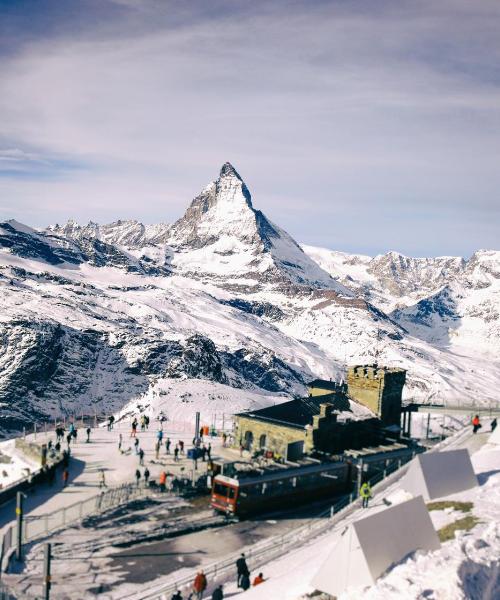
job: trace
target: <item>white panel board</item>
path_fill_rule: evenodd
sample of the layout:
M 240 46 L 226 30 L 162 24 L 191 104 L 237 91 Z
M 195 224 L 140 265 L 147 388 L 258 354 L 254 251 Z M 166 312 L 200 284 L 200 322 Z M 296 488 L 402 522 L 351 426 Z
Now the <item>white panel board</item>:
M 419 496 L 380 512 L 376 513 L 358 521 L 353 524 L 369 569 L 374 580 L 380 576 L 392 565 L 402 560 L 411 553 L 417 550 L 434 550 L 440 548 L 440 543 L 423 499 Z
M 363 588 L 374 584 L 378 577 L 394 564 L 400 561 L 416 550 L 434 550 L 440 547 L 439 540 L 422 497 L 418 497 L 370 515 L 353 523 L 343 534 L 311 583 L 317 589 L 336 597 L 349 588 Z
M 473 469 L 468 450 L 463 449 L 448 451 L 427 453 L 419 455 L 413 460 L 408 472 L 402 482 L 402 488 L 414 495 L 422 495 L 426 501 L 444 497 L 477 486 L 477 479 Z

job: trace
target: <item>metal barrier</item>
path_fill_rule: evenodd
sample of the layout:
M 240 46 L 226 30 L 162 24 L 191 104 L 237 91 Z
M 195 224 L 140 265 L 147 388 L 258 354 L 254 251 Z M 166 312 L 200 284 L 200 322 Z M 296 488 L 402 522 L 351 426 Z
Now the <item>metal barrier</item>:
M 104 491 L 99 494 L 49 513 L 33 516 L 25 516 L 23 523 L 22 540 L 23 544 L 42 538 L 55 531 L 78 522 L 87 516 L 99 514 L 109 509 L 114 508 L 138 498 L 147 496 L 154 492 L 148 488 L 139 487 L 134 484 L 124 484 Z M 17 524 L 13 523 L 5 531 L 3 536 L 0 557 L 0 572 L 3 572 L 16 545 L 17 535 Z

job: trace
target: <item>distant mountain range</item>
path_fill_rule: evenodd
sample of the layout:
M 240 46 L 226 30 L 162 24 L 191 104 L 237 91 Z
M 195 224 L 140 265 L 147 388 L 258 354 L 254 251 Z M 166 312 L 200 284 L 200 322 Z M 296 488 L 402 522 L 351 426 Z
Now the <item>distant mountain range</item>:
M 224 164 L 218 177 L 193 200 L 183 217 L 173 224 L 144 225 L 135 221 L 118 221 L 109 225 L 67 223 L 36 230 L 12 220 L 0 224 L 0 427 L 7 432 L 25 423 L 51 415 L 116 410 L 135 398 L 151 393 L 167 380 L 203 379 L 262 394 L 304 394 L 306 381 L 313 377 L 342 378 L 346 364 L 377 362 L 408 368 L 407 396 L 422 401 L 496 401 L 500 374 L 500 251 L 478 251 L 468 260 L 454 257 L 414 259 L 393 252 L 373 258 L 300 245 L 253 206 L 250 192 L 232 165 Z

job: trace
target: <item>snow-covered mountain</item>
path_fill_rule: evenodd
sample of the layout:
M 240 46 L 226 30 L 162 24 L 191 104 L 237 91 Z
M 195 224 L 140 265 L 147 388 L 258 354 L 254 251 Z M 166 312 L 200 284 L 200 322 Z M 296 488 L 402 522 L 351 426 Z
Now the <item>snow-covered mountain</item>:
M 500 251 L 476 251 L 468 261 L 458 257 L 410 258 L 394 252 L 374 257 L 353 255 L 304 245 L 305 252 L 340 282 L 350 287 L 358 294 L 384 311 L 412 335 L 439 348 L 465 355 L 475 354 L 484 357 L 484 364 L 478 373 L 489 368 L 489 361 L 495 360 L 500 350 Z
M 423 399 L 445 397 L 450 400 L 493 399 L 500 376 L 500 365 L 476 341 L 497 322 L 500 260 L 497 253 L 478 253 L 471 259 L 408 259 L 395 254 L 372 258 L 301 247 L 253 205 L 249 190 L 235 169 L 227 162 L 216 179 L 193 200 L 183 217 L 173 224 L 145 225 L 135 221 L 118 221 L 108 225 L 67 223 L 38 231 L 11 220 L 0 224 L 0 393 L 2 429 L 11 429 L 35 418 L 64 413 L 97 412 L 119 409 L 132 399 L 155 393 L 166 381 L 203 379 L 257 393 L 268 399 L 275 394 L 303 394 L 309 377 L 342 377 L 346 363 L 374 361 L 405 367 L 409 370 L 407 395 Z M 469 298 L 470 340 L 454 318 L 465 320 L 455 309 L 461 292 Z M 445 340 L 445 330 L 463 331 L 459 352 Z M 499 336 L 492 334 L 492 348 Z

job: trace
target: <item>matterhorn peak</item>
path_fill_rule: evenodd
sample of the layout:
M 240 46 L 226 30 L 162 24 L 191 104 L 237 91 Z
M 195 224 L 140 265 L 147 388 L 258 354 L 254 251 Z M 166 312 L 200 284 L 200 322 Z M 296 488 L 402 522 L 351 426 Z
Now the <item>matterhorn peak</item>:
M 234 167 L 230 162 L 225 162 L 221 168 L 220 173 L 220 178 L 227 177 L 235 177 L 241 181 L 243 181 L 241 177 Z

